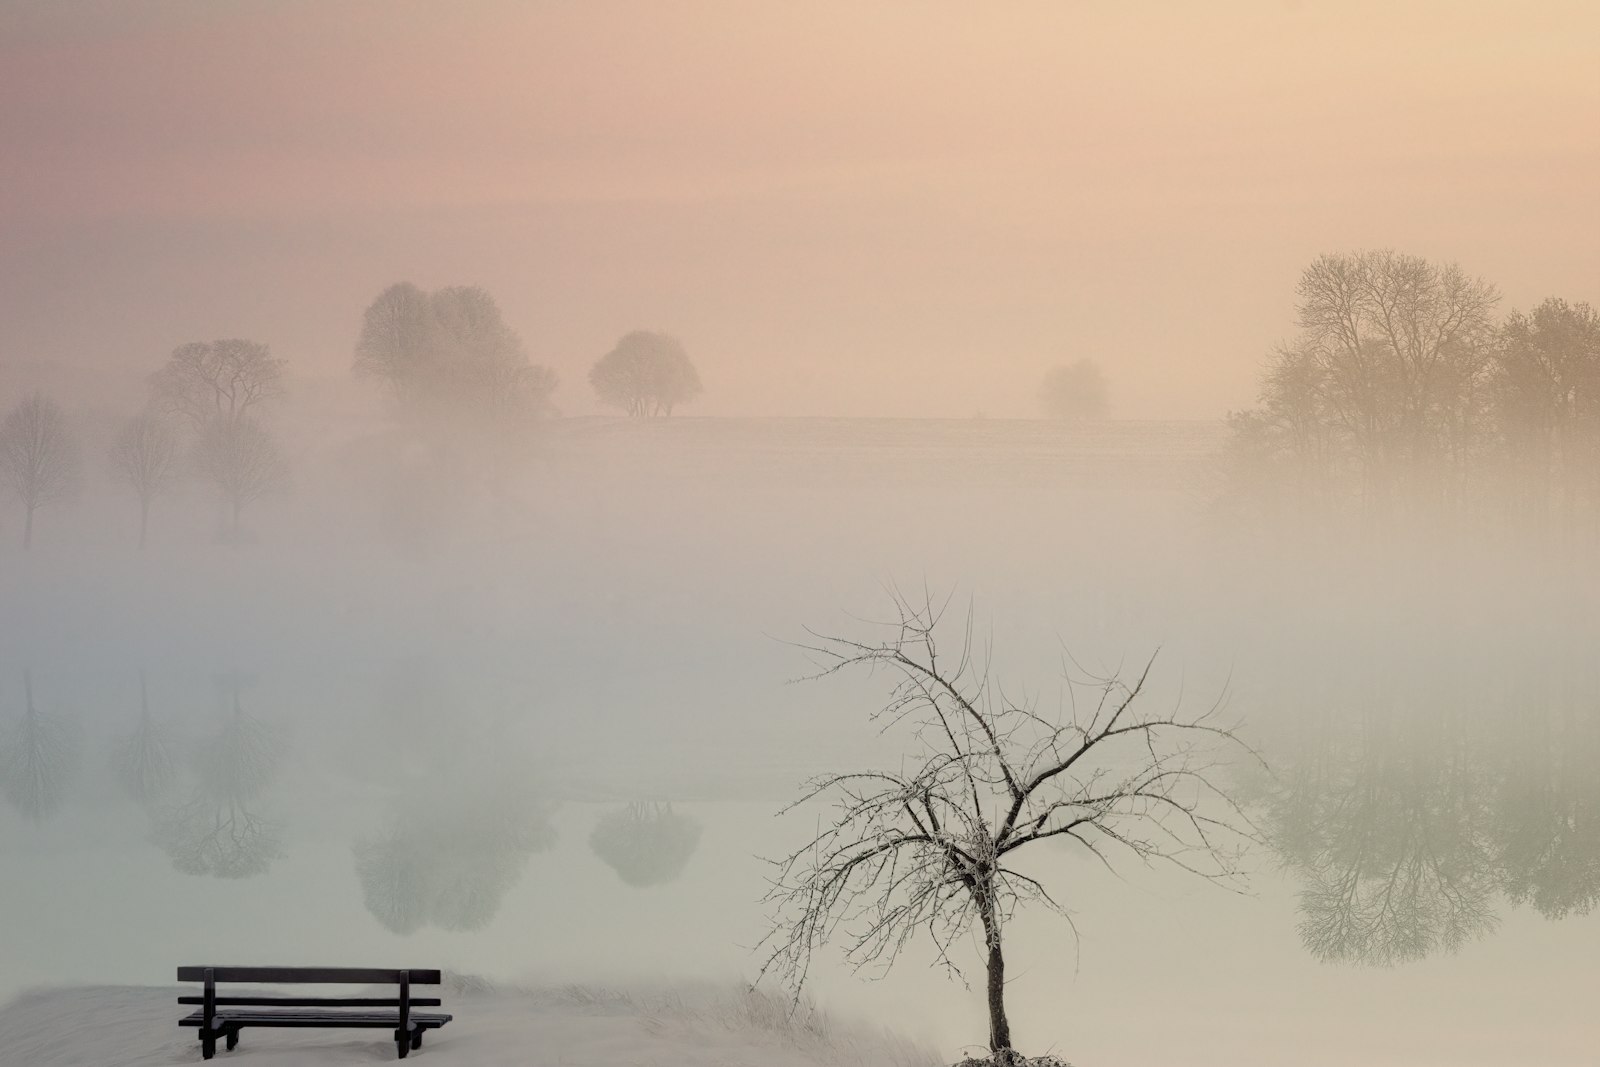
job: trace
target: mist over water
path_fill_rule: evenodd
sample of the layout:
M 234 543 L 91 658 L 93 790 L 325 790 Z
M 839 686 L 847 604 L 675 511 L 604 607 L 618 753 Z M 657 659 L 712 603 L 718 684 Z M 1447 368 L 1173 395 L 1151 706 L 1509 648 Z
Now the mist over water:
M 1299 1062 L 1486 1063 L 1484 1001 L 1515 1002 L 1487 1035 L 1544 1063 L 1582 1062 L 1581 1013 L 1565 1014 L 1592 968 L 1600 858 L 1593 767 L 1600 699 L 1593 557 L 1462 539 L 1432 545 L 1318 544 L 1285 528 L 1242 538 L 1205 505 L 1223 435 L 1216 424 L 672 419 L 552 423 L 492 489 L 413 506 L 411 526 L 370 485 L 380 436 L 323 448 L 340 460 L 300 466 L 295 494 L 260 508 L 253 544 L 216 543 L 214 510 L 203 496 L 168 503 L 143 553 L 133 547 L 124 499 L 89 496 L 52 518 L 51 536 L 27 553 L 7 548 L 3 573 L 5 761 L 5 989 L 66 981 L 164 982 L 177 959 L 403 959 L 502 977 L 564 982 L 754 974 L 768 858 L 803 838 L 815 813 L 772 819 L 806 774 L 897 763 L 896 740 L 867 721 L 883 690 L 871 676 L 787 684 L 812 669 L 795 646 L 806 626 L 848 634 L 884 614 L 890 584 L 969 597 L 1004 685 L 1046 706 L 1062 699 L 1061 672 L 1153 666 L 1151 699 L 1200 705 L 1223 697 L 1272 770 L 1239 769 L 1237 786 L 1269 834 L 1243 896 L 1137 864 L 1115 876 L 1071 846 L 1041 856 L 1078 925 L 1026 914 L 1012 930 L 1015 1026 L 1025 1035 L 1067 1034 L 1085 1062 L 1268 1063 L 1295 1050 Z M 976 1042 L 980 995 L 921 967 L 916 949 L 888 980 L 867 984 L 824 956 L 814 986 L 825 1003 L 867 1011 L 955 1047 Z M 49 736 L 38 768 L 19 774 L 30 728 Z M 1315 1053 L 1300 1046 L 1306 1028 L 1327 1028 Z

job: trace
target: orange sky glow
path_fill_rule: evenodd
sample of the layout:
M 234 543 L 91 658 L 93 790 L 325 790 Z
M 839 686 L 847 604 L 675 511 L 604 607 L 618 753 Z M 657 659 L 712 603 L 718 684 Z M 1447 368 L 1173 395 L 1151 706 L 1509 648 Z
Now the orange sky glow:
M 683 338 L 708 387 L 698 414 L 1031 416 L 1037 380 L 1050 365 L 1089 355 L 1105 365 L 1118 417 L 1213 417 L 1251 402 L 1260 358 L 1293 329 L 1293 284 L 1318 253 L 1388 245 L 1460 265 L 1499 284 L 1508 310 L 1551 296 L 1600 299 L 1600 6 L 1588 3 L 879 3 L 153 2 L 11 2 L 0 7 L 0 363 L 147 370 L 181 341 L 238 334 L 266 341 L 304 377 L 346 376 L 362 308 L 387 283 L 481 284 L 495 294 L 532 355 L 562 374 L 558 405 L 574 414 L 596 410 L 583 373 L 627 329 L 664 329 Z

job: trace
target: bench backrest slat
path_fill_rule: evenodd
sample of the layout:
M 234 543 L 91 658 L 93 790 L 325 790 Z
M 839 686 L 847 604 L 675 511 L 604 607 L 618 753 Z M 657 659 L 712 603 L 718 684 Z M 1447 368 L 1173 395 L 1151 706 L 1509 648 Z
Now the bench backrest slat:
M 231 967 L 179 966 L 177 970 L 177 981 L 205 982 L 209 969 L 214 982 L 243 982 L 281 984 L 397 984 L 401 981 L 402 969 L 391 969 L 307 967 Z M 441 985 L 441 970 L 412 970 L 407 972 L 410 984 Z
M 213 1002 L 217 1007 L 235 1006 L 322 1007 L 399 1007 L 399 998 L 327 998 L 305 997 L 233 996 L 216 996 Z M 411 997 L 408 1003 L 413 1007 L 442 1007 L 442 1001 L 437 998 L 421 998 Z M 201 996 L 179 996 L 176 1002 L 182 1005 L 204 1005 L 205 999 Z

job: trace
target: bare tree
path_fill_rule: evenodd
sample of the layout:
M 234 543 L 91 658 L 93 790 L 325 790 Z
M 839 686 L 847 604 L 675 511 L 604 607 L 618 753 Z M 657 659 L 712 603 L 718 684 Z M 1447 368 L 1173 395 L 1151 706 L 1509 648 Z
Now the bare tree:
M 1105 377 L 1098 363 L 1086 357 L 1068 365 L 1057 366 L 1047 373 L 1040 387 L 1039 400 L 1045 415 L 1050 418 L 1069 420 L 1096 420 L 1105 418 L 1108 410 L 1108 389 Z
M 702 392 L 702 384 L 681 343 L 671 335 L 634 330 L 623 337 L 613 349 L 599 360 L 590 371 L 589 380 L 603 403 L 623 409 L 631 417 L 670 416 L 677 405 L 693 399 Z
M 227 534 L 232 539 L 240 538 L 242 510 L 248 505 L 285 487 L 288 477 L 287 464 L 271 436 L 259 423 L 247 418 L 234 419 L 216 419 L 206 425 L 196 446 L 199 464 L 227 507 L 229 516 Z
M 767 900 L 773 911 L 761 973 L 774 972 L 799 991 L 817 947 L 841 934 L 848 963 L 887 971 L 910 940 L 925 931 L 944 966 L 959 974 L 949 950 L 976 921 L 985 937 L 990 1046 L 996 1065 L 1018 1064 L 1005 1005 L 1004 928 L 1020 906 L 1035 903 L 1066 918 L 1067 913 L 1041 882 L 1018 865 L 1027 851 L 1050 838 L 1075 840 L 1113 870 L 1119 859 L 1167 863 L 1222 885 L 1241 888 L 1243 854 L 1258 836 L 1248 817 L 1218 784 L 1235 759 L 1253 755 L 1218 718 L 1220 703 L 1198 714 L 1149 709 L 1141 698 L 1150 666 L 1131 684 L 1112 678 L 1091 681 L 1093 699 L 1052 717 L 1011 699 L 989 680 L 987 658 L 976 660 L 970 609 L 954 655 L 947 655 L 938 637 L 945 608 L 926 595 L 917 603 L 895 593 L 896 618 L 881 643 L 812 634 L 820 677 L 856 667 L 889 671 L 898 681 L 875 720 L 907 734 L 910 742 L 901 770 L 828 774 L 809 781 L 796 805 L 827 798 L 835 805 L 829 825 L 779 861 Z
M 185 419 L 197 432 L 216 420 L 234 421 L 246 417 L 254 409 L 281 396 L 284 361 L 272 357 L 267 345 L 243 339 L 225 339 L 187 343 L 174 350 L 167 363 L 149 379 L 156 410 Z
M 167 422 L 154 413 L 147 412 L 133 417 L 125 424 L 114 443 L 110 455 L 111 471 L 134 492 L 139 502 L 140 515 L 138 545 L 142 549 L 146 546 L 150 506 L 155 499 L 169 490 L 176 476 L 180 451 L 178 437 Z
M 78 488 L 80 468 L 77 444 L 70 432 L 65 415 L 53 401 L 36 392 L 19 403 L 0 424 L 0 478 L 18 497 L 25 509 L 23 544 L 25 549 L 31 548 L 35 512 L 42 506 L 71 497 Z

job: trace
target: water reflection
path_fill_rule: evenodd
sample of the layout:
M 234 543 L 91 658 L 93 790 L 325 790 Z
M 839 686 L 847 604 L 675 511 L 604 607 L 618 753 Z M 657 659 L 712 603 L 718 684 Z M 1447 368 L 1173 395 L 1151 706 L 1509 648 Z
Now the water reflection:
M 1307 949 L 1323 960 L 1389 965 L 1455 949 L 1495 928 L 1506 905 L 1527 905 L 1551 920 L 1588 913 L 1600 900 L 1600 695 L 1577 677 L 1545 676 L 1552 684 L 1523 685 L 1459 663 L 1409 683 L 1396 670 L 1328 713 L 1298 724 L 1297 736 L 1276 747 L 1277 778 L 1263 793 L 1267 825 L 1278 851 L 1301 884 L 1301 937 Z
M 141 672 L 140 683 L 141 710 L 139 722 L 133 731 L 118 739 L 112 753 L 112 772 L 126 793 L 141 806 L 148 807 L 164 799 L 174 786 L 177 777 L 176 744 L 171 731 L 154 719 L 150 709 L 146 679 Z
M 679 877 L 698 845 L 702 828 L 697 820 L 673 811 L 671 804 L 634 802 L 600 817 L 590 837 L 590 849 L 628 885 L 641 888 L 668 883 Z
M 23 714 L 0 739 L 0 787 L 9 802 L 26 818 L 34 822 L 41 822 L 58 811 L 66 798 L 68 784 L 78 764 L 81 746 L 79 733 L 74 724 L 61 716 L 40 712 L 35 703 L 31 671 L 24 671 L 25 704 Z
M 187 874 L 225 878 L 244 878 L 264 873 L 282 853 L 282 827 L 262 814 L 258 806 L 262 796 L 281 770 L 288 748 L 282 729 L 244 712 L 237 677 L 227 681 L 232 705 L 219 728 L 197 746 L 193 761 L 195 782 L 186 801 L 157 808 L 152 814 L 152 840 L 167 854 L 175 869 Z
M 351 848 L 366 908 L 387 930 L 408 935 L 427 925 L 458 931 L 478 930 L 490 924 L 508 890 L 519 880 L 531 856 L 554 845 L 555 834 L 550 822 L 551 806 L 524 782 L 510 777 L 461 774 L 416 781 L 398 801 L 379 832 L 358 839 Z

